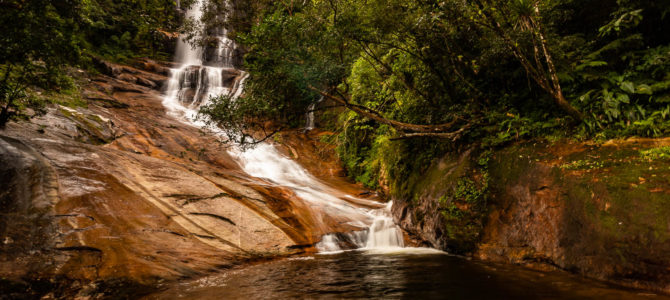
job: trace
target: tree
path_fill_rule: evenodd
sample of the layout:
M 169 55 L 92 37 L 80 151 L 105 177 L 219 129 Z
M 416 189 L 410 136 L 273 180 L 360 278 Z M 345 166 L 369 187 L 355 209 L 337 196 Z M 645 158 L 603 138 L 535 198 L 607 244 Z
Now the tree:
M 668 3 L 648 0 L 507 0 L 503 1 L 477 0 L 404 1 L 398 0 L 314 0 L 264 3 L 251 9 L 252 25 L 245 23 L 236 34 L 238 40 L 248 51 L 244 66 L 250 75 L 243 97 L 226 114 L 229 127 L 256 132 L 275 132 L 262 126 L 294 127 L 301 123 L 305 111 L 321 98 L 329 100 L 325 107 L 340 106 L 357 115 L 350 124 L 366 124 L 375 129 L 386 125 L 393 130 L 385 131 L 392 140 L 431 137 L 451 140 L 481 140 L 495 144 L 556 130 L 573 132 L 587 126 L 590 135 L 611 126 L 624 129 L 653 122 L 655 135 L 663 131 L 661 124 L 666 118 L 666 90 L 663 81 L 667 36 L 661 33 L 667 28 Z
M 28 86 L 37 85 L 50 89 L 57 88 L 63 84 L 62 80 L 61 67 L 68 62 L 77 61 L 80 53 L 79 42 L 75 34 L 77 26 L 72 18 L 77 13 L 78 5 L 77 1 L 57 2 L 38 0 L 11 0 L 1 2 L 0 23 L 3 33 L 0 37 L 0 64 L 4 65 L 0 86 L 0 127 L 3 128 L 8 120 L 19 117 L 26 117 L 25 108 L 32 108 L 39 111 L 43 104 L 28 93 Z
M 14 80 L 10 79 L 12 71 L 12 67 L 10 64 L 6 69 L 0 85 L 0 129 L 4 129 L 8 121 L 12 119 L 23 118 L 29 118 L 34 115 L 43 113 L 44 102 L 26 93 L 27 87 L 24 80 Z M 32 109 L 34 114 L 30 115 L 26 114 L 26 108 Z
M 0 128 L 12 118 L 27 117 L 24 110 L 29 107 L 38 110 L 44 105 L 31 95 L 34 90 L 41 89 L 50 92 L 57 92 L 65 88 L 72 88 L 74 83 L 65 73 L 65 66 L 76 66 L 85 68 L 91 65 L 91 56 L 102 56 L 108 59 L 121 60 L 129 57 L 150 56 L 167 59 L 173 52 L 161 36 L 176 31 L 181 19 L 174 0 L 113 1 L 109 0 L 74 0 L 60 1 L 38 0 L 0 0 L 0 27 L 4 31 L 0 37 L 0 68 L 3 72 L 0 77 Z M 188 6 L 195 0 L 182 0 L 182 4 Z
M 556 68 L 543 29 L 540 11 L 540 0 L 512 0 L 507 7 L 499 2 L 495 4 L 487 0 L 474 0 L 478 14 L 484 19 L 482 25 L 489 28 L 501 38 L 529 75 L 546 91 L 552 95 L 558 107 L 578 121 L 582 121 L 584 117 L 582 113 L 576 109 L 565 99 Z M 514 40 L 510 35 L 511 28 L 504 28 L 500 19 L 504 20 L 507 25 L 512 23 L 504 17 L 510 12 L 516 15 L 518 27 L 522 30 L 530 33 L 533 51 L 532 60 L 519 46 L 519 42 Z M 540 60 L 544 57 L 544 63 Z
M 400 1 L 375 1 L 368 3 L 353 1 L 317 1 L 303 4 L 292 3 L 288 6 L 277 4 L 263 18 L 263 22 L 254 27 L 249 33 L 241 35 L 241 42 L 248 47 L 250 52 L 246 59 L 246 66 L 251 74 L 243 102 L 267 103 L 268 112 L 266 116 L 285 124 L 295 123 L 309 105 L 322 97 L 329 99 L 362 115 L 393 127 L 399 132 L 399 137 L 431 136 L 457 138 L 464 128 L 452 128 L 459 119 L 451 115 L 446 122 L 437 124 L 405 122 L 394 119 L 386 113 L 359 103 L 347 96 L 348 90 L 346 79 L 351 71 L 351 66 L 360 53 L 377 66 L 381 74 L 400 84 L 439 109 L 439 91 L 426 94 L 425 86 L 417 87 L 417 81 L 395 72 L 389 63 L 379 58 L 386 52 L 405 49 L 407 40 L 397 40 L 393 43 L 379 42 L 395 33 L 386 28 L 390 34 L 373 32 L 380 27 L 393 26 L 393 22 L 402 20 L 404 28 L 394 27 L 406 31 L 420 12 L 415 5 Z M 383 8 L 387 3 L 393 10 L 395 20 L 391 18 L 371 20 L 375 24 L 355 23 L 374 15 L 373 7 Z M 443 76 L 426 56 L 420 63 L 432 68 L 427 76 L 431 81 Z M 407 7 L 418 10 L 409 17 L 403 17 L 403 10 Z M 441 111 L 434 111 L 429 118 L 436 119 Z

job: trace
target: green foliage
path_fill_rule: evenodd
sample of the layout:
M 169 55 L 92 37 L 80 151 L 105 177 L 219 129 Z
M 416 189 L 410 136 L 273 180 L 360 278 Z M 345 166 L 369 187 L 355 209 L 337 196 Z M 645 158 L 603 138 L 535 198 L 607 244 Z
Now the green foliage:
M 486 185 L 481 188 L 477 187 L 477 186 L 473 180 L 465 178 L 458 181 L 456 189 L 454 193 L 454 197 L 470 204 L 476 204 L 484 198 L 486 194 L 488 186 Z
M 543 136 L 560 135 L 565 125 L 565 120 L 560 118 L 551 118 L 550 114 L 544 113 L 540 115 L 535 114 L 530 117 L 522 117 L 521 115 L 508 112 L 504 114 L 493 112 L 488 115 L 489 124 L 493 124 L 483 128 L 485 133 L 481 139 L 484 147 L 495 147 L 507 144 L 514 141 L 517 141 L 539 136 Z
M 474 250 L 477 241 L 482 227 L 480 222 L 471 218 L 468 213 L 461 210 L 455 205 L 453 203 L 444 210 L 440 212 L 445 223 L 445 229 L 447 237 L 447 246 L 450 252 L 458 254 L 465 254 Z
M 670 160 L 670 146 L 665 146 L 667 147 L 661 147 L 644 150 L 640 150 L 640 157 L 645 160 L 651 161 L 656 160 Z
M 571 77 L 571 93 L 580 100 L 582 107 L 591 115 L 579 128 L 583 135 L 610 138 L 636 135 L 654 137 L 667 135 L 670 131 L 669 119 L 670 115 L 670 92 L 669 88 L 670 46 L 666 37 L 657 35 L 656 30 L 667 29 L 666 14 L 670 6 L 666 4 L 643 1 L 618 1 L 616 8 L 611 15 L 611 19 L 600 28 L 598 37 L 578 50 L 582 53 L 575 58 L 578 63 L 573 63 L 574 71 Z M 651 29 L 650 25 L 659 27 Z
M 4 31 L 0 38 L 0 63 L 1 67 L 0 80 L 0 126 L 4 126 L 8 120 L 27 117 L 39 114 L 51 95 L 57 103 L 68 105 L 81 105 L 78 95 L 69 94 L 74 91 L 78 91 L 72 78 L 66 74 L 66 69 L 73 66 L 87 68 L 91 65 L 91 55 L 101 55 L 109 59 L 116 60 L 139 56 L 168 57 L 165 51 L 172 52 L 164 33 L 176 30 L 181 20 L 174 0 L 151 0 L 129 1 L 94 0 L 48 1 L 44 0 L 9 0 L 0 3 L 0 27 Z M 181 1 L 186 4 L 191 1 Z
M 275 134 L 273 138 L 274 142 L 278 143 L 282 143 L 283 141 L 281 133 L 276 133 L 278 134 Z
M 0 82 L 0 129 L 4 129 L 6 123 L 10 120 L 28 119 L 33 116 L 43 114 L 46 103 L 36 96 L 31 94 L 27 91 L 25 86 L 9 81 Z M 31 113 L 26 110 L 31 108 Z
M 449 221 L 457 220 L 464 217 L 465 215 L 466 214 L 453 203 L 448 203 L 447 205 L 447 198 L 443 196 L 444 197 L 440 198 L 439 202 L 445 206 L 445 207 L 442 213 L 446 220 Z
M 488 202 L 490 187 L 489 163 L 492 158 L 492 151 L 483 151 L 477 156 L 466 154 L 467 159 L 471 162 L 456 161 L 453 157 L 446 160 L 459 164 L 459 169 L 443 168 L 442 176 L 447 171 L 450 177 L 444 182 L 444 193 L 438 200 L 440 213 L 442 217 L 443 224 L 449 250 L 455 253 L 466 253 L 472 251 L 479 240 L 488 211 Z
M 267 110 L 262 109 L 268 104 L 264 102 L 238 101 L 227 95 L 222 95 L 211 99 L 208 105 L 201 107 L 198 118 L 201 118 L 210 125 L 215 125 L 222 129 L 227 136 L 228 140 L 234 142 L 241 144 L 245 144 L 251 137 L 246 133 L 252 130 L 260 130 L 264 129 L 264 124 L 255 122 L 255 120 L 262 120 L 266 116 L 258 113 L 262 113 Z M 240 114 L 236 112 L 244 112 L 244 114 Z
M 174 40 L 170 35 L 178 30 L 183 19 L 176 7 L 176 2 L 172 0 L 149 0 L 127 1 L 97 0 L 79 0 L 78 13 L 75 18 L 80 29 L 80 37 L 83 45 L 88 52 L 116 61 L 123 61 L 128 58 L 146 56 L 162 59 L 169 59 L 172 55 L 172 49 L 170 45 Z M 183 8 L 191 5 L 192 1 L 180 1 Z
M 251 74 L 244 101 L 269 101 L 264 115 L 287 126 L 297 126 L 306 108 L 321 97 L 313 89 L 344 95 L 352 102 L 372 110 L 384 118 L 414 124 L 441 124 L 457 118 L 478 125 L 468 128 L 466 141 L 483 141 L 485 145 L 498 146 L 512 141 L 542 136 L 570 135 L 565 130 L 573 130 L 571 123 L 550 102 L 549 95 L 528 84 L 528 74 L 511 54 L 505 38 L 512 39 L 521 52 L 533 59 L 535 33 L 530 28 L 539 28 L 537 22 L 543 22 L 550 52 L 556 53 L 558 74 L 569 98 L 588 116 L 574 133 L 581 137 L 609 137 L 629 135 L 659 136 L 667 133 L 668 105 L 660 105 L 665 101 L 668 85 L 663 77 L 667 75 L 667 45 L 662 42 L 647 49 L 649 35 L 660 34 L 649 29 L 649 25 L 664 19 L 667 6 L 642 0 L 621 1 L 605 0 L 540 2 L 541 16 L 536 16 L 534 1 L 485 2 L 483 7 L 460 1 L 442 1 L 438 4 L 401 1 L 368 1 L 341 0 L 294 3 L 263 3 L 254 14 L 262 21 L 237 34 L 239 41 L 248 47 L 246 66 Z M 507 19 L 516 26 L 504 26 L 502 35 L 481 24 L 488 22 L 483 11 L 497 18 Z M 581 12 L 586 7 L 599 7 L 602 11 L 588 20 L 587 26 L 579 26 L 580 22 L 587 22 Z M 369 139 L 350 155 L 369 153 L 373 139 Z M 353 169 L 361 167 L 363 162 L 345 158 Z M 372 131 L 353 124 L 363 137 Z M 387 138 L 400 134 L 393 129 L 387 129 Z M 653 8 L 665 13 L 661 15 L 652 13 Z
M 462 177 L 457 181 L 453 196 L 454 200 L 464 202 L 473 206 L 473 211 L 480 211 L 485 208 L 489 190 L 489 183 L 490 179 L 489 175 L 488 166 L 492 154 L 490 151 L 486 151 L 479 155 L 474 171 L 478 175 L 474 178 Z
M 376 128 L 366 123 L 359 123 L 354 125 L 347 125 L 342 133 L 338 135 L 337 150 L 351 178 L 362 183 L 369 188 L 377 188 L 379 183 L 379 178 L 381 163 L 388 151 L 389 143 L 388 138 L 382 133 L 388 130 L 388 127 L 383 126 Z M 359 121 L 354 113 L 343 114 L 343 122 L 347 123 L 350 122 L 355 123 Z
M 483 223 L 486 216 L 489 190 L 489 177 L 488 164 L 491 158 L 491 152 L 485 151 L 477 158 L 476 165 L 471 169 L 466 172 L 470 174 L 458 179 L 453 185 L 453 189 L 438 199 L 440 210 L 445 226 L 445 232 L 447 236 L 447 241 L 449 249 L 456 253 L 466 253 L 473 250 L 476 243 L 483 228 Z

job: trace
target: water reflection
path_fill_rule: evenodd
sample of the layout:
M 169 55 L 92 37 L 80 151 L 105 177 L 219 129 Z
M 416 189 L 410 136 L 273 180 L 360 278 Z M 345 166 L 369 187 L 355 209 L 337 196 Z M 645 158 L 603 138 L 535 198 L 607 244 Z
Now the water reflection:
M 630 290 L 619 289 L 597 282 L 559 272 L 536 272 L 516 267 L 485 264 L 442 254 L 414 254 L 400 253 L 372 254 L 356 251 L 337 254 L 294 258 L 265 263 L 207 278 L 178 284 L 161 293 L 148 297 L 148 299 L 266 299 L 311 298 L 339 299 L 344 298 L 424 299 L 670 299 Z

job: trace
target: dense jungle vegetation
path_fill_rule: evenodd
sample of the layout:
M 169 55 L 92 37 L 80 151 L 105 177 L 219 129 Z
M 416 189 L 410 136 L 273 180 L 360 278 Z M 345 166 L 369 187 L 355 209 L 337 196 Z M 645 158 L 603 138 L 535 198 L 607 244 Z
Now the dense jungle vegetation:
M 173 49 L 169 44 L 170 37 L 180 28 L 183 18 L 174 0 L 142 0 L 136 1 L 88 0 L 67 0 L 59 1 L 37 0 L 1 0 L 0 5 L 0 27 L 4 31 L 0 38 L 0 120 L 0 129 L 8 120 L 25 118 L 40 112 L 46 103 L 61 97 L 55 95 L 76 96 L 78 92 L 72 74 L 72 66 L 92 70 L 94 57 L 123 62 L 129 58 L 145 56 L 166 60 L 171 60 Z M 193 0 L 183 1 L 186 5 Z
M 424 1 L 384 0 L 316 0 L 312 1 L 270 1 L 239 7 L 252 22 L 236 24 L 235 38 L 248 49 L 244 66 L 251 75 L 246 85 L 245 96 L 237 102 L 222 96 L 204 111 L 225 127 L 237 131 L 263 129 L 266 120 L 274 120 L 273 126 L 287 128 L 303 126 L 304 114 L 313 102 L 328 110 L 319 115 L 322 127 L 337 133 L 333 139 L 351 177 L 373 188 L 377 187 L 381 174 L 389 180 L 392 193 L 401 195 L 411 174 L 421 174 L 435 158 L 466 145 L 486 150 L 521 140 L 541 139 L 554 141 L 564 138 L 599 141 L 630 136 L 657 137 L 670 135 L 670 34 L 670 2 L 650 0 L 470 0 Z

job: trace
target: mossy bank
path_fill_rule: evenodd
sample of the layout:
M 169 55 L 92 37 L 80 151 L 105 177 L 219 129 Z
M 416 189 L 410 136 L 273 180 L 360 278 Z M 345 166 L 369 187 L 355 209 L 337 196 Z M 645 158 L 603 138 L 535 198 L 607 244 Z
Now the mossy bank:
M 670 139 L 638 139 L 597 144 L 589 144 L 565 141 L 556 144 L 527 142 L 492 152 L 469 150 L 447 155 L 435 162 L 414 185 L 410 196 L 396 197 L 393 212 L 398 222 L 403 228 L 428 244 L 452 252 L 487 260 L 520 264 L 543 269 L 558 268 L 594 278 L 632 287 L 648 289 L 670 293 L 670 208 Z

